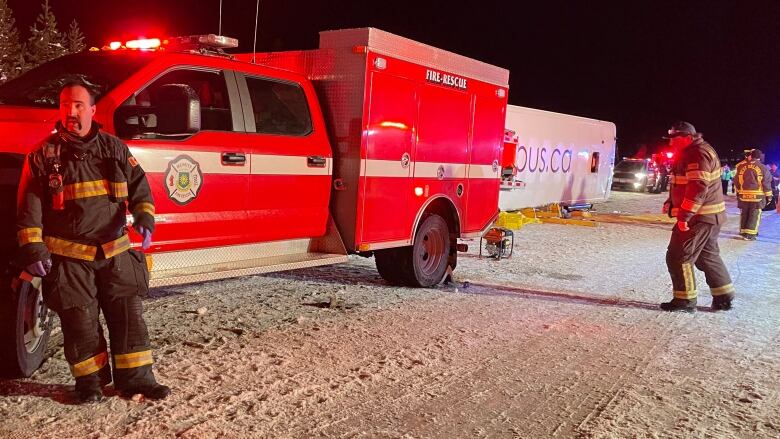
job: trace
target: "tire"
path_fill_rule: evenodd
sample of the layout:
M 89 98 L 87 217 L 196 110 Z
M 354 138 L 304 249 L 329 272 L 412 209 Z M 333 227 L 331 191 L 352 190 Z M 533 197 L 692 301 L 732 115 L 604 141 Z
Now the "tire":
M 446 221 L 441 216 L 434 214 L 424 216 L 415 236 L 414 245 L 386 250 L 375 253 L 377 267 L 381 276 L 392 284 L 414 287 L 430 287 L 439 283 L 443 278 L 447 268 L 448 262 L 451 258 L 451 239 Z
M 400 268 L 399 260 L 401 257 L 397 248 L 378 250 L 374 251 L 374 256 L 377 269 L 381 277 L 393 285 L 403 285 L 405 284 L 401 281 L 402 275 Z
M 2 327 L 0 334 L 0 354 L 3 359 L 0 363 L 0 373 L 7 377 L 29 377 L 39 368 L 43 361 L 51 331 L 51 320 L 50 311 L 43 302 L 40 288 L 36 288 L 29 282 L 24 281 L 14 282 L 15 288 L 10 287 L 11 283 L 6 276 L 3 283 L 4 289 L 0 305 L 0 316 Z

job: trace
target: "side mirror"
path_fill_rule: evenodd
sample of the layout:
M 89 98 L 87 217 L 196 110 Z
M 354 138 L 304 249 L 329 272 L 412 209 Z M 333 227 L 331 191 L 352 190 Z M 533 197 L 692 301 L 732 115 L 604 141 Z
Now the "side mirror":
M 157 108 L 157 132 L 166 135 L 175 135 L 192 134 L 198 132 L 201 126 L 200 113 L 201 113 L 199 97 L 191 86 L 184 84 L 167 84 L 160 87 L 156 92 L 153 100 Z
M 134 98 L 131 105 L 125 104 L 116 109 L 114 117 L 118 137 L 127 138 L 153 136 L 186 136 L 198 132 L 200 128 L 200 102 L 197 94 L 191 86 L 184 84 L 167 84 L 159 87 L 154 94 L 149 105 L 137 105 Z

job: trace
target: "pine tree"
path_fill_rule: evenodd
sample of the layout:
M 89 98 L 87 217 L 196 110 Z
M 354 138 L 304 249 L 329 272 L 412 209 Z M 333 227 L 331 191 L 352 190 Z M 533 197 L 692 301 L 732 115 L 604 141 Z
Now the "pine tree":
M 22 47 L 20 44 L 18 32 L 15 26 L 15 21 L 11 10 L 8 6 L 6 0 L 0 0 L 0 84 L 13 78 L 18 75 L 21 68 L 20 61 L 22 58 Z
M 67 50 L 64 46 L 64 41 L 61 33 L 57 28 L 57 24 L 56 19 L 49 5 L 49 1 L 45 0 L 42 6 L 42 11 L 38 16 L 35 23 L 30 29 L 31 34 L 27 44 L 27 50 L 25 58 L 27 68 L 32 68 L 51 60 L 67 54 Z
M 82 51 L 86 46 L 84 42 L 84 36 L 80 29 L 76 20 L 74 19 L 70 25 L 69 31 L 66 33 L 67 47 L 69 53 L 76 53 Z

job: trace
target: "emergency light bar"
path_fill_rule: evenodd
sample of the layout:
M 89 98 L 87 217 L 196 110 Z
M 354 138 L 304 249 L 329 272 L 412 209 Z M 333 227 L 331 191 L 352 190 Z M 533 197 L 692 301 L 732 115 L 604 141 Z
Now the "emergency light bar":
M 212 34 L 208 34 L 206 35 L 197 35 L 178 37 L 173 37 L 169 38 L 169 45 L 186 46 L 201 46 L 216 49 L 225 49 L 238 47 L 238 39 Z
M 206 35 L 197 35 L 176 37 L 172 37 L 165 39 L 154 38 L 130 40 L 124 42 L 120 41 L 112 41 L 108 45 L 103 47 L 103 50 L 117 50 L 124 49 L 148 51 L 157 50 L 198 50 L 202 49 L 211 50 L 218 50 L 238 47 L 238 39 L 211 34 Z

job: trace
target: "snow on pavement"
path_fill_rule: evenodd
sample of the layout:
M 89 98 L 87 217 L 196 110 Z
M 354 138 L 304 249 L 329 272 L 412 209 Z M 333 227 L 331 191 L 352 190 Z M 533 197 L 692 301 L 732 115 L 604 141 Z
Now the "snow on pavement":
M 699 272 L 699 312 L 693 315 L 660 312 L 656 305 L 671 298 L 671 283 L 663 261 L 670 225 L 602 223 L 593 228 L 553 224 L 529 225 L 516 233 L 514 258 L 499 261 L 477 258 L 477 241 L 460 258 L 455 280 L 470 282 L 468 289 L 459 283 L 434 289 L 411 289 L 388 286 L 377 274 L 372 259 L 353 257 L 349 264 L 159 289 L 144 303 L 155 355 L 158 380 L 173 387 L 172 397 L 158 402 L 126 400 L 112 394 L 99 404 L 74 405 L 71 379 L 62 354 L 60 333 L 51 343 L 51 357 L 31 379 L 0 382 L 0 437 L 129 437 L 269 437 L 442 438 L 465 437 L 520 438 L 567 437 L 594 438 L 657 437 L 771 438 L 780 436 L 780 316 L 780 214 L 765 214 L 758 242 L 735 240 L 738 213 L 729 197 L 730 221 L 721 233 L 720 248 L 739 293 L 732 312 L 709 312 L 710 296 Z M 615 192 L 596 212 L 655 213 L 664 196 Z

